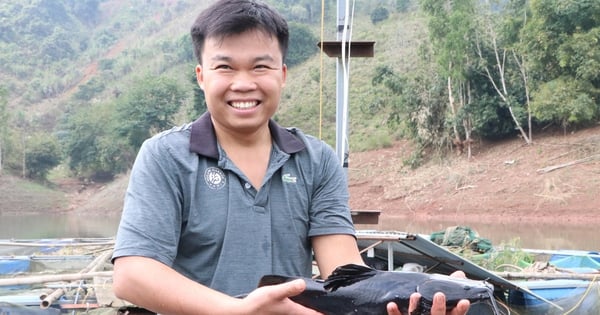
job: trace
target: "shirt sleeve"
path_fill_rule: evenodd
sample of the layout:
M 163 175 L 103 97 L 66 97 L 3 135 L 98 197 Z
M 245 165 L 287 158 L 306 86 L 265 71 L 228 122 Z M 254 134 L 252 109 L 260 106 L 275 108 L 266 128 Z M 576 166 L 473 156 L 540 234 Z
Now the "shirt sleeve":
M 151 258 L 171 266 L 176 256 L 182 219 L 182 199 L 176 178 L 175 163 L 159 137 L 147 140 L 141 147 L 131 172 L 128 188 L 126 193 L 121 221 L 118 229 L 113 259 L 124 256 L 141 256 Z
M 330 146 L 320 140 L 321 147 L 320 154 L 316 154 L 317 160 L 317 172 L 315 172 L 315 182 L 311 205 L 311 209 L 309 210 L 310 220 L 309 236 L 336 234 L 346 234 L 355 235 L 355 231 L 351 217 L 349 205 L 349 197 L 347 179 L 345 172 L 337 158 L 336 154 Z

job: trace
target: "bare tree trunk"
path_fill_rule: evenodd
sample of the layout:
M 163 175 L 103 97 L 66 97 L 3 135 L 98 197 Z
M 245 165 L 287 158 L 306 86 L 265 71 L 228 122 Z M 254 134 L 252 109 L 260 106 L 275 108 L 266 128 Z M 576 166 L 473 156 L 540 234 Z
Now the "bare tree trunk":
M 472 123 L 471 116 L 469 113 L 463 120 L 463 127 L 465 131 L 465 141 L 467 149 L 467 158 L 469 161 L 472 157 L 472 150 L 471 145 L 472 141 L 471 137 L 472 129 Z M 470 104 L 471 102 L 471 94 L 470 85 L 467 81 L 465 91 L 466 89 L 466 104 Z
M 447 80 L 448 95 L 450 108 L 453 116 L 454 119 L 457 115 L 457 111 L 455 102 L 453 94 L 453 91 L 451 77 L 449 76 Z M 460 136 L 458 132 L 458 128 L 455 121 L 452 124 L 455 140 L 460 141 Z
M 500 58 L 500 53 L 496 40 L 495 33 L 490 30 L 492 42 L 496 59 L 496 66 L 500 77 L 497 83 L 487 66 L 484 67 L 485 72 L 488 79 L 504 103 L 505 103 L 514 122 L 521 135 L 528 145 L 531 144 L 531 138 L 523 129 L 514 112 L 512 105 L 509 99 L 509 94 L 507 90 L 505 75 L 505 70 L 506 50 L 503 50 L 502 54 L 502 58 Z M 479 42 L 477 42 L 477 51 L 479 56 L 483 61 L 484 59 Z M 498 87 L 498 82 L 502 86 Z
M 525 57 L 521 55 L 522 61 L 516 53 L 515 50 L 512 50 L 513 56 L 517 64 L 522 78 L 524 83 L 526 102 L 527 111 L 528 117 L 528 132 L 530 141 L 532 141 L 532 116 L 530 102 L 530 95 L 529 88 L 528 75 L 526 67 Z

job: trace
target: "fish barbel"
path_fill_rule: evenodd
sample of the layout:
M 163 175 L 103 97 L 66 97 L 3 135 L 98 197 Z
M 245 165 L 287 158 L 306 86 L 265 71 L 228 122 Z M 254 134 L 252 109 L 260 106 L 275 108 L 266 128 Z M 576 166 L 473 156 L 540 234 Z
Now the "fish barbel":
M 447 310 L 454 308 L 461 299 L 469 300 L 472 305 L 468 314 L 489 314 L 498 315 L 502 314 L 496 305 L 493 294 L 493 286 L 486 282 L 454 277 L 438 274 L 431 274 L 416 272 L 379 271 L 365 266 L 351 264 L 338 267 L 326 280 L 316 280 L 308 278 L 303 278 L 306 283 L 306 289 L 300 294 L 291 298 L 293 301 L 327 315 L 349 315 L 353 314 L 368 315 L 387 315 L 386 305 L 390 302 L 395 302 L 403 314 L 408 314 L 409 299 L 411 294 L 418 292 L 421 296 L 417 310 L 410 313 L 411 315 L 430 314 L 434 293 L 441 292 L 445 294 Z M 277 275 L 266 275 L 260 281 L 259 286 L 272 285 L 290 281 L 299 278 Z

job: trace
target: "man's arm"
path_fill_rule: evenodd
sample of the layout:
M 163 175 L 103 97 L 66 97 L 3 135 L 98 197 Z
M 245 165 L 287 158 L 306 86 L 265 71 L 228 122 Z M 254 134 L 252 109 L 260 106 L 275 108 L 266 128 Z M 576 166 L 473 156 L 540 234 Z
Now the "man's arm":
M 171 268 L 153 259 L 136 256 L 129 256 L 116 259 L 114 263 L 113 289 L 116 296 L 141 307 L 163 314 L 193 315 L 204 314 L 216 315 L 221 314 L 233 315 L 240 314 L 296 314 L 317 315 L 318 313 L 293 302 L 288 297 L 296 295 L 305 290 L 305 283 L 301 280 L 285 283 L 280 285 L 266 286 L 253 291 L 244 299 L 234 298 L 204 286 L 183 276 Z
M 361 265 L 365 265 L 365 264 L 359 252 L 356 240 L 353 235 L 336 234 L 334 235 L 325 235 L 312 237 L 312 246 L 319 269 L 322 278 L 326 278 L 332 273 L 334 269 L 342 265 L 353 263 Z

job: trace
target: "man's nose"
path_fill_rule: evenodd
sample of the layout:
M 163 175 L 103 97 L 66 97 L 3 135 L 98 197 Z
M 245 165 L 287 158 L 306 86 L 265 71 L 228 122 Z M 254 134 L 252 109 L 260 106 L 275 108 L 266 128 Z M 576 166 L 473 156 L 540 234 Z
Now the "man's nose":
M 249 90 L 256 89 L 257 85 L 255 76 L 250 73 L 246 71 L 239 71 L 234 77 L 231 85 L 231 89 L 234 90 Z

